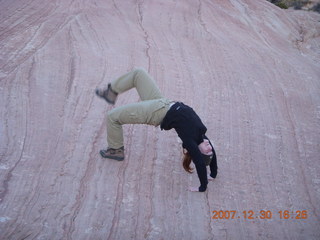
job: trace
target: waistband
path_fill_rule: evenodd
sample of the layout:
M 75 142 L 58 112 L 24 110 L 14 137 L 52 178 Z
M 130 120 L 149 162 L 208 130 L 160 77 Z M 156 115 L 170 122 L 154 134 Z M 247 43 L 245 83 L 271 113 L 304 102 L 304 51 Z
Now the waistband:
M 172 101 L 168 99 L 166 99 L 165 104 L 165 106 L 166 112 L 170 110 L 170 108 L 177 102 L 173 101 Z
M 171 101 L 169 105 L 169 110 L 176 102 L 175 101 Z

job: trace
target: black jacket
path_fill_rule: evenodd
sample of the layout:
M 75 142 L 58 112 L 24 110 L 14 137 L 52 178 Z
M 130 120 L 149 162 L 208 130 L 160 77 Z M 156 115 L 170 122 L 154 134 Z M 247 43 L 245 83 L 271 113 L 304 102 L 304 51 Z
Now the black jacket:
M 165 116 L 160 126 L 162 130 L 169 130 L 174 128 L 179 136 L 183 143 L 183 148 L 187 149 L 190 154 L 195 165 L 196 169 L 200 182 L 201 186 L 199 187 L 199 191 L 202 192 L 206 190 L 208 182 L 206 165 L 198 146 L 203 140 L 204 138 L 208 139 L 205 135 L 207 129 L 199 117 L 192 108 L 180 102 L 177 102 L 171 107 Z M 210 167 L 211 173 L 211 177 L 215 178 L 217 174 L 217 168 L 216 157 L 214 149 L 212 147 L 214 153 Z

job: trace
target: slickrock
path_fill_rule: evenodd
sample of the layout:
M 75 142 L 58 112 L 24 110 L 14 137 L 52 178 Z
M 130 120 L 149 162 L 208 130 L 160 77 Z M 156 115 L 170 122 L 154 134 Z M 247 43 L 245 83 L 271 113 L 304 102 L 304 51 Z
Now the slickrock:
M 106 239 L 191 239 L 320 239 L 320 163 L 320 15 L 316 13 L 281 9 L 264 0 L 237 0 L 131 1 L 13 0 L 9 1 L 1 0 L 0 6 L 0 239 L 7 240 L 38 239 L 63 240 Z M 158 128 L 144 125 L 124 125 L 126 159 L 122 162 L 102 159 L 99 155 L 99 150 L 106 147 L 106 112 L 112 108 L 94 94 L 94 88 L 105 86 L 113 79 L 135 67 L 143 67 L 153 76 L 164 95 L 171 99 L 181 101 L 193 107 L 208 128 L 208 136 L 213 140 L 217 153 L 219 170 L 218 177 L 209 184 L 206 193 L 193 193 L 185 190 L 190 186 L 200 186 L 196 173 L 190 175 L 183 170 L 181 142 L 174 131 L 162 131 Z M 119 96 L 115 107 L 140 100 L 134 90 Z M 263 219 L 262 209 L 267 215 L 267 219 Z

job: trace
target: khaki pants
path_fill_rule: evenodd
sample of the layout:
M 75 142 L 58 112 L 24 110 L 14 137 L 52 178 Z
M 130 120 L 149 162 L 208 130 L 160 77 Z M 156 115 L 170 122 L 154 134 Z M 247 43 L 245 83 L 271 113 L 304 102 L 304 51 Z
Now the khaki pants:
M 142 101 L 137 103 L 134 103 L 118 107 L 108 112 L 107 117 L 107 135 L 108 147 L 116 149 L 124 146 L 123 133 L 122 124 L 145 124 L 157 126 L 161 123 L 169 108 L 171 102 L 162 96 L 157 86 L 152 78 L 145 70 L 138 68 L 126 74 L 111 82 L 111 88 L 119 94 L 136 87 L 136 89 Z

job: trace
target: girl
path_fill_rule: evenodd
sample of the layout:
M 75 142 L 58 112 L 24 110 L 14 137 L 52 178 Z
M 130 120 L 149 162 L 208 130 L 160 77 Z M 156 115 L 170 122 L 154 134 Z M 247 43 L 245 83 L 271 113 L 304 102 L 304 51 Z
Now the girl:
M 109 83 L 107 89 L 97 89 L 95 94 L 104 99 L 110 104 L 114 105 L 118 95 L 135 87 L 142 101 L 115 108 L 108 112 L 107 117 L 107 135 L 108 149 L 99 151 L 102 157 L 120 161 L 124 160 L 124 150 L 122 124 L 147 124 L 156 126 L 160 126 L 161 130 L 169 130 L 174 128 L 183 143 L 184 153 L 183 166 L 186 171 L 192 173 L 190 166 L 191 160 L 195 165 L 200 182 L 200 188 L 190 187 L 189 190 L 203 192 L 207 189 L 208 179 L 213 180 L 217 174 L 217 163 L 215 151 L 210 141 L 205 134 L 207 129 L 199 117 L 192 108 L 180 102 L 175 102 L 163 97 L 154 81 L 144 69 L 138 68 L 130 72 Z M 207 176 L 207 168 L 209 164 L 211 174 Z

